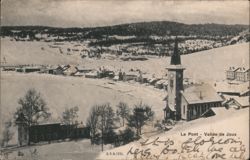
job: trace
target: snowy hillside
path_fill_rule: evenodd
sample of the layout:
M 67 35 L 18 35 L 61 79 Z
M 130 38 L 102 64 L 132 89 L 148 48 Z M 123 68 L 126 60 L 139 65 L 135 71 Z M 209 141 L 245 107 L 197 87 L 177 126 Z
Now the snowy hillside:
M 249 135 L 248 133 L 249 127 L 247 122 L 249 117 L 248 116 L 249 108 L 240 110 L 234 111 L 229 110 L 225 111 L 223 115 L 216 116 L 204 119 L 200 119 L 189 122 L 182 126 L 181 124 L 174 129 L 158 135 L 150 137 L 144 137 L 138 141 L 130 143 L 126 145 L 103 152 L 98 156 L 97 160 L 130 160 L 136 157 L 138 159 L 146 159 L 157 160 L 155 159 L 163 160 L 167 159 L 171 160 L 178 159 L 214 159 L 213 155 L 214 156 L 223 155 L 224 159 L 232 160 L 237 159 L 233 156 L 241 157 L 241 159 L 248 159 L 249 155 L 248 149 L 249 147 Z M 232 150 L 233 147 L 241 149 L 237 153 Z M 201 138 L 192 143 L 191 139 L 194 141 L 199 135 Z M 199 152 L 191 151 L 194 147 L 199 150 Z M 237 140 L 238 144 L 231 140 Z M 213 136 L 216 134 L 221 136 Z M 220 139 L 220 146 L 218 143 Z M 221 147 L 220 151 L 217 150 Z M 219 133 L 225 133 L 223 135 Z M 120 154 L 117 156 L 118 152 Z M 237 124 L 241 124 L 240 126 Z
M 52 49 L 48 47 L 48 43 L 42 42 L 18 42 L 6 40 L 2 40 L 1 55 L 1 59 L 5 58 L 7 64 L 79 64 L 84 66 L 88 68 L 94 68 L 96 69 L 103 66 L 111 66 L 117 70 L 121 69 L 125 71 L 132 69 L 139 69 L 145 72 L 161 77 L 166 74 L 166 68 L 169 63 L 169 57 L 165 58 L 150 58 L 146 61 L 122 61 L 118 59 L 113 60 L 105 59 L 80 59 L 80 53 L 76 53 L 70 55 L 60 54 L 58 47 L 57 50 L 52 52 Z M 186 68 L 184 76 L 196 80 L 221 80 L 225 79 L 225 70 L 230 66 L 241 67 L 249 68 L 249 43 L 243 43 L 225 47 L 213 49 L 182 56 L 182 63 Z M 64 48 L 73 48 L 77 45 L 66 42 Z M 81 47 L 84 47 L 83 43 Z M 44 47 L 44 50 L 40 49 Z

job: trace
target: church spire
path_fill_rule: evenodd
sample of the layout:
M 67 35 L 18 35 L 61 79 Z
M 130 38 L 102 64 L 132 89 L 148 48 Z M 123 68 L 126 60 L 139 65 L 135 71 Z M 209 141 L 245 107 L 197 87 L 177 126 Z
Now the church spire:
M 171 63 L 169 64 L 174 65 L 180 65 L 181 64 L 181 60 L 180 55 L 178 51 L 178 43 L 177 36 L 175 40 L 174 52 L 171 57 Z

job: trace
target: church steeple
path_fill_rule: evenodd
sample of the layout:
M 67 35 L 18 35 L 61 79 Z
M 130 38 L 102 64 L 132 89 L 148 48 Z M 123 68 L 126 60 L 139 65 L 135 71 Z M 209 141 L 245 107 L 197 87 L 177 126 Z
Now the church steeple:
M 181 60 L 180 55 L 178 51 L 178 41 L 176 36 L 174 48 L 174 52 L 171 57 L 171 63 L 169 64 L 174 65 L 180 65 L 181 64 Z
M 181 93 L 184 89 L 183 84 L 183 72 L 185 69 L 181 64 L 181 60 L 180 55 L 178 52 L 178 41 L 176 37 L 175 41 L 174 48 L 173 56 L 172 54 L 170 64 L 167 68 L 168 70 L 168 86 L 167 90 L 168 94 L 166 109 L 165 118 L 166 119 L 180 120 L 182 115 L 181 97 Z

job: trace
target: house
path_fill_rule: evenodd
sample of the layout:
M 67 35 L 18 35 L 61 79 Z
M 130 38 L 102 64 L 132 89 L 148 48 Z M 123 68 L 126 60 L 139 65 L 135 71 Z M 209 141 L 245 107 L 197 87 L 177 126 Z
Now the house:
M 63 72 L 64 70 L 62 66 L 60 66 L 56 67 L 53 71 L 53 74 L 58 75 L 63 75 L 64 73 Z
M 115 81 L 119 81 L 119 75 L 115 75 L 113 79 Z
M 236 74 L 236 71 L 240 68 L 230 67 L 229 68 L 226 72 L 226 78 L 229 80 L 234 80 L 236 76 L 235 72 Z
M 58 67 L 53 66 L 49 66 L 49 67 L 44 68 L 40 71 L 37 73 L 43 73 L 50 74 L 54 74 L 54 73 L 57 68 Z
M 240 96 L 248 96 L 250 95 L 250 91 L 249 84 L 248 82 L 234 83 L 222 82 L 218 82 L 214 84 L 214 87 L 217 93 L 223 95 Z
M 124 71 L 123 74 L 123 80 L 126 81 L 132 80 L 137 81 L 137 80 L 139 76 L 140 75 L 136 72 L 133 72 L 132 71 L 125 73 Z
M 156 83 L 156 82 L 160 80 L 159 78 L 153 78 L 149 79 L 149 84 L 154 86 Z
M 54 69 L 50 68 L 46 68 L 48 69 L 45 69 L 41 71 L 39 71 L 39 73 L 43 73 L 52 74 L 54 73 Z
M 99 78 L 99 72 L 97 71 L 93 71 L 85 74 L 85 78 Z
M 164 117 L 165 121 L 174 120 L 184 120 L 189 121 L 200 117 L 208 110 L 213 107 L 222 107 L 222 99 L 210 85 L 206 84 L 201 84 L 191 85 L 184 89 L 183 80 L 183 73 L 185 69 L 181 64 L 181 57 L 178 51 L 178 44 L 177 39 L 175 41 L 174 52 L 171 57 L 170 65 L 167 67 L 168 71 L 168 86 L 167 90 L 168 94 L 165 100 L 167 103 L 164 109 Z
M 243 108 L 248 107 L 250 106 L 249 99 L 250 97 L 248 96 L 244 96 L 246 97 L 235 97 L 231 98 L 225 102 L 225 106 L 228 108 L 232 108 L 239 109 Z
M 14 66 L 4 66 L 2 70 L 5 71 L 15 71 L 16 69 L 16 67 Z
M 243 67 L 239 68 L 238 68 L 235 73 L 235 78 L 238 82 L 239 81 L 245 82 L 250 80 L 250 69 L 246 69 Z
M 76 68 L 77 72 L 82 73 L 88 73 L 94 70 L 92 69 L 79 66 L 74 67 Z
M 152 77 L 152 75 L 148 74 L 141 74 L 140 77 L 141 75 L 140 80 L 141 78 L 140 82 L 143 83 L 149 83 L 149 81 Z
M 63 65 L 59 66 L 62 67 L 63 70 L 65 70 L 70 67 L 69 63 L 68 65 Z
M 164 88 L 164 82 L 165 84 L 167 80 L 162 79 L 158 81 L 155 83 L 155 88 L 162 89 Z
M 114 78 L 115 74 L 113 71 L 107 70 L 101 70 L 99 74 L 99 78 L 103 78 L 106 77 L 110 78 Z
M 23 72 L 25 73 L 38 72 L 42 70 L 42 67 L 36 66 L 32 67 L 23 67 Z
M 78 71 L 72 75 L 76 77 L 81 77 L 85 76 L 85 73 L 81 72 L 78 72 Z
M 19 67 L 15 68 L 15 71 L 18 72 L 24 72 L 22 67 Z
M 77 72 L 77 68 L 76 70 L 75 66 L 71 65 L 68 65 L 64 67 L 63 70 L 63 74 L 67 76 L 71 76 L 75 74 Z

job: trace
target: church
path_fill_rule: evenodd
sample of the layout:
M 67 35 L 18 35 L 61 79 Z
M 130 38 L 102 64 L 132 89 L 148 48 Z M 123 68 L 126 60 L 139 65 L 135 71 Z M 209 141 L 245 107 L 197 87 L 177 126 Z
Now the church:
M 164 117 L 165 121 L 171 119 L 176 121 L 181 120 L 189 121 L 200 117 L 212 107 L 222 107 L 222 99 L 210 85 L 206 84 L 195 84 L 184 87 L 183 82 L 183 75 L 185 68 L 181 63 L 181 57 L 178 51 L 178 42 L 176 37 L 174 49 L 174 53 L 172 54 L 170 64 L 167 68 L 168 72 L 168 83 L 167 92 L 168 94 L 166 98 L 166 106 L 164 109 Z

